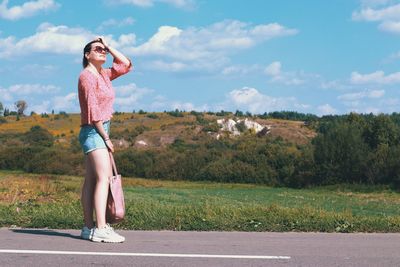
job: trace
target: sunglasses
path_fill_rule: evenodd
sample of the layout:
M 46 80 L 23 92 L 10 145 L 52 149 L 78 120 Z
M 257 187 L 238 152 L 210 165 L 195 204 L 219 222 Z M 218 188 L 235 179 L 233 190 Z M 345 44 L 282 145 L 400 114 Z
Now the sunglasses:
M 98 53 L 106 54 L 110 51 L 106 48 L 104 48 L 100 46 L 97 46 L 93 49 L 91 50 L 94 51 Z

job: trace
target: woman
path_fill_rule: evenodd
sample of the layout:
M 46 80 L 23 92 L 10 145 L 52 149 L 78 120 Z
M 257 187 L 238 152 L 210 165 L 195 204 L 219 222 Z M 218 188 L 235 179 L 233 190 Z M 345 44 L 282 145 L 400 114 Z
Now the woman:
M 106 222 L 106 206 L 109 189 L 109 184 L 108 179 L 112 174 L 112 169 L 109 155 L 109 151 L 114 152 L 114 148 L 109 136 L 110 130 L 110 121 L 113 111 L 112 107 L 115 96 L 111 81 L 120 76 L 127 73 L 131 70 L 131 64 L 130 60 L 114 48 L 110 47 L 103 38 L 99 38 L 88 43 L 85 47 L 83 53 L 83 70 L 80 74 L 78 83 L 79 99 L 81 111 L 81 127 L 79 139 L 85 154 L 85 165 L 86 171 L 81 200 L 83 208 L 85 226 L 83 228 L 81 232 L 81 238 L 98 242 L 109 242 L 113 243 L 122 242 L 126 239 L 114 231 Z M 102 65 L 106 62 L 106 53 L 110 53 L 113 57 L 113 64 L 111 68 L 103 69 Z M 96 218 L 96 228 L 93 219 L 93 210 L 95 210 Z

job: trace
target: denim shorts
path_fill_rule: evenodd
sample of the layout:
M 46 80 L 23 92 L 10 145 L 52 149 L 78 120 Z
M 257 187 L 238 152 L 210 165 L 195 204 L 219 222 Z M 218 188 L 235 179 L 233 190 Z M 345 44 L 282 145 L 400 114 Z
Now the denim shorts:
M 107 147 L 103 139 L 95 127 L 96 126 L 89 125 L 85 125 L 81 127 L 79 135 L 79 141 L 82 147 L 84 153 L 87 154 L 92 151 L 98 149 L 103 148 L 107 148 Z M 110 121 L 107 121 L 103 123 L 103 127 L 106 133 L 109 135 L 110 131 Z

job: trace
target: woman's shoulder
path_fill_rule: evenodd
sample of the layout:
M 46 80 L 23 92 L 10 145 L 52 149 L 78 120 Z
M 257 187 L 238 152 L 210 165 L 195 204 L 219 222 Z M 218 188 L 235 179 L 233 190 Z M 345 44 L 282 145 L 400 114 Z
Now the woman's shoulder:
M 79 77 L 79 81 L 88 80 L 96 80 L 97 78 L 95 74 L 90 71 L 86 68 L 84 68 L 80 73 Z

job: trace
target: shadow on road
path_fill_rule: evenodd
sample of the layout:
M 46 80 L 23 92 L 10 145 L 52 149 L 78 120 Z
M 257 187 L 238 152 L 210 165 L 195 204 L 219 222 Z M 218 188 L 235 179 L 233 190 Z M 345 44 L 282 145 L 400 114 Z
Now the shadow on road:
M 76 239 L 81 239 L 80 236 L 74 235 L 67 233 L 59 232 L 52 230 L 34 229 L 10 229 L 15 233 L 31 234 L 38 235 L 54 236 L 61 237 L 66 237 Z

